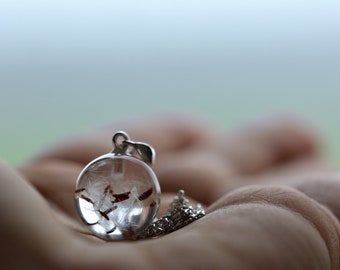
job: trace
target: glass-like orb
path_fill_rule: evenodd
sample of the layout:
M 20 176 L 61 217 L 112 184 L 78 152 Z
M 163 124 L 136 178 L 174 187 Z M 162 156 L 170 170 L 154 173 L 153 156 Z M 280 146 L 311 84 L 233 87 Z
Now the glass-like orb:
M 160 187 L 156 176 L 152 170 L 147 164 L 136 158 L 125 155 L 116 155 L 112 153 L 102 156 L 96 159 L 86 166 L 79 176 L 77 182 L 75 194 L 75 202 L 79 215 L 92 232 L 97 236 L 103 239 L 110 240 L 121 240 L 130 239 L 145 229 L 155 218 L 160 202 Z

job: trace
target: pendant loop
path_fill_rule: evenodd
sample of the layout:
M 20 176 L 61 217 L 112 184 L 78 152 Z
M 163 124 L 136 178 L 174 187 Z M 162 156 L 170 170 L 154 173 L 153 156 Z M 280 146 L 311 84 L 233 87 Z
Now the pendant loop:
M 151 166 L 154 162 L 155 158 L 155 152 L 153 148 L 149 145 L 145 143 L 137 142 L 132 141 L 126 133 L 122 131 L 117 131 L 114 135 L 112 139 L 114 148 L 112 152 L 113 153 L 117 155 L 126 155 L 134 157 L 146 163 Z
M 117 131 L 113 136 L 112 140 L 114 148 L 112 152 L 113 153 L 120 154 L 124 154 L 126 150 L 126 146 L 125 142 L 130 140 L 129 136 L 125 132 L 121 131 Z

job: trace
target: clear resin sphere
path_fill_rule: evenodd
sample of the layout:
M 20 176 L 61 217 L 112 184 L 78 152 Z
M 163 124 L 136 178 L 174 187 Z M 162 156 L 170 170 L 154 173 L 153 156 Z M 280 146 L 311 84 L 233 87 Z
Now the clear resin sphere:
M 145 229 L 154 219 L 158 209 L 160 200 L 160 188 L 157 178 L 151 168 L 145 163 L 137 158 L 124 155 L 117 155 L 110 153 L 96 159 L 86 166 L 79 176 L 77 182 L 75 194 L 75 203 L 80 216 L 85 223 L 94 234 L 101 238 L 109 240 L 116 240 L 131 239 Z

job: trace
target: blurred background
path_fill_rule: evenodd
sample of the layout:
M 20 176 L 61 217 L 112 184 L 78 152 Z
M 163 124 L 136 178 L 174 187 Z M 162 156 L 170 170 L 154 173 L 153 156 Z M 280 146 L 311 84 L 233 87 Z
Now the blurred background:
M 307 119 L 319 128 L 327 141 L 326 152 L 334 160 L 340 163 L 340 1 L 286 0 L 244 0 L 222 1 L 213 0 L 159 1 L 140 0 L 124 1 L 104 0 L 96 1 L 78 0 L 38 1 L 0 0 L 0 158 L 11 163 L 21 162 L 40 149 L 57 139 L 80 130 L 118 119 L 167 111 L 180 111 L 192 113 L 209 119 L 222 127 L 231 127 L 252 119 L 278 112 L 294 113 Z

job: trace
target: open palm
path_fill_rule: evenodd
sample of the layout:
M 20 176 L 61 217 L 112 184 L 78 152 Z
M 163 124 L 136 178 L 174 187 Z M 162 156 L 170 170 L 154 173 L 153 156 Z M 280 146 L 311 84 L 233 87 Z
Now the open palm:
M 339 269 L 340 246 L 339 242 L 340 192 L 340 182 L 318 155 L 316 140 L 309 130 L 292 120 L 277 118 L 253 124 L 229 133 L 223 133 L 189 117 L 169 115 L 150 117 L 117 123 L 72 137 L 50 147 L 27 163 L 15 169 L 4 164 L 0 165 L 1 252 L 3 269 L 171 269 Z M 162 201 L 159 215 L 163 214 L 175 193 L 180 189 L 184 189 L 192 205 L 198 202 L 206 206 L 207 216 L 177 231 L 160 238 L 140 241 L 122 242 L 106 242 L 91 235 L 76 214 L 73 201 L 76 178 L 84 165 L 96 157 L 110 151 L 112 147 L 110 139 L 117 130 L 124 130 L 135 140 L 145 142 L 153 146 L 157 152 L 155 171 L 159 179 L 162 190 Z

